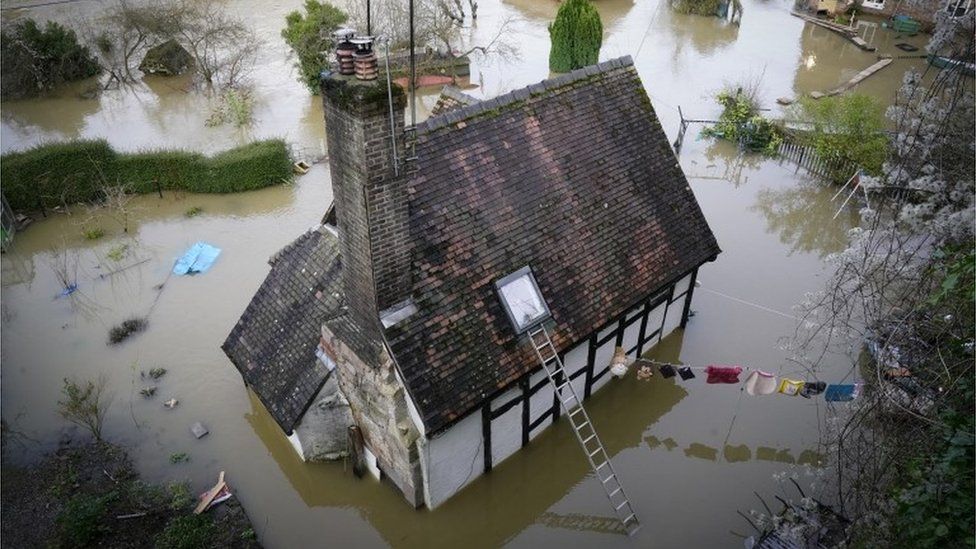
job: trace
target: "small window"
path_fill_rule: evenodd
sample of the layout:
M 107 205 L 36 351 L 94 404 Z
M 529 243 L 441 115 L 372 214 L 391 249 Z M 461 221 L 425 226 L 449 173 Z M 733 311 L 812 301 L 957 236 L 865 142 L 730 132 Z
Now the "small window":
M 527 266 L 495 282 L 496 287 L 505 310 L 517 333 L 522 333 L 550 316 L 550 312 L 546 303 L 543 298 L 530 268 Z

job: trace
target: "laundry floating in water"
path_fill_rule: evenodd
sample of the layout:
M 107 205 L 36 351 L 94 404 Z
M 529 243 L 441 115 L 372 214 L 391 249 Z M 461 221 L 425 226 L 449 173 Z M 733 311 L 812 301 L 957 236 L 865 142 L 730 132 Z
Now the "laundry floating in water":
M 740 366 L 709 365 L 705 366 L 690 366 L 658 361 L 651 359 L 641 358 L 636 361 L 642 363 L 641 370 L 649 365 L 656 365 L 663 378 L 670 379 L 679 376 L 684 382 L 695 378 L 694 370 L 703 370 L 707 375 L 706 384 L 720 384 L 741 385 L 740 389 L 752 396 L 763 396 L 777 393 L 789 396 L 799 395 L 808 399 L 824 394 L 827 402 L 847 402 L 858 398 L 862 382 L 850 384 L 831 384 L 821 381 L 811 381 L 783 378 L 777 379 L 776 375 L 757 369 L 750 369 L 743 383 L 738 377 L 746 370 Z M 652 377 L 649 371 L 643 373 L 638 369 L 638 379 L 648 380 Z M 910 373 L 897 372 L 901 375 L 910 375 Z
M 173 269 L 173 274 L 180 275 L 203 273 L 210 269 L 217 258 L 221 254 L 221 249 L 205 242 L 200 241 L 191 246 L 177 261 Z

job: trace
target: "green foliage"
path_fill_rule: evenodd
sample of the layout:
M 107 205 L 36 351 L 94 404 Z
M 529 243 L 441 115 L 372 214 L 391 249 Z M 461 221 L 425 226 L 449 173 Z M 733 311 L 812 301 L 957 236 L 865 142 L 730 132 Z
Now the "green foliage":
M 13 209 L 20 210 L 97 200 L 102 197 L 102 185 L 124 183 L 135 193 L 155 192 L 157 180 L 161 188 L 206 193 L 225 193 L 257 189 L 290 180 L 292 171 L 290 155 L 284 140 L 272 139 L 255 142 L 220 153 L 212 157 L 185 151 L 155 151 L 135 153 L 117 153 L 103 140 L 80 140 L 43 145 L 25 151 L 6 154 L 0 157 L 0 178 L 3 182 L 5 195 Z
M 721 0 L 673 0 L 671 4 L 673 9 L 679 13 L 692 14 L 706 16 L 718 16 Z
M 156 549 L 188 549 L 207 548 L 212 545 L 211 539 L 217 531 L 209 517 L 205 515 L 190 514 L 173 518 L 156 538 Z
M 703 131 L 703 135 L 722 138 L 739 143 L 743 147 L 749 150 L 769 155 L 776 155 L 783 138 L 783 131 L 779 125 L 759 115 L 759 107 L 750 95 L 739 90 L 733 91 L 726 90 L 719 93 L 716 99 L 724 108 L 719 120 L 714 126 L 707 128 Z
M 945 275 L 938 289 L 929 299 L 929 305 L 937 305 L 951 300 L 954 296 L 958 296 L 967 303 L 976 302 L 976 254 L 970 249 L 967 254 L 955 249 L 940 249 L 933 253 L 933 257 L 938 261 L 937 265 L 944 266 Z
M 178 453 L 173 453 L 169 456 L 169 460 L 171 464 L 185 463 L 189 461 L 189 455 L 185 452 L 180 452 Z
M 58 401 L 58 412 L 65 420 L 88 429 L 97 440 L 101 440 L 101 429 L 110 403 L 110 399 L 105 392 L 107 384 L 107 377 L 100 375 L 94 380 L 78 382 L 64 378 L 62 390 L 63 400 Z
M 847 94 L 814 100 L 806 97 L 800 101 L 800 118 L 812 127 L 804 139 L 824 161 L 837 165 L 842 169 L 851 163 L 860 166 L 868 175 L 880 175 L 888 150 L 888 140 L 884 132 L 884 107 L 873 97 L 860 94 Z M 842 181 L 850 177 L 850 173 L 831 174 L 833 179 Z
M 153 379 L 158 379 L 165 375 L 167 372 L 166 368 L 157 367 L 149 370 L 148 375 Z
M 75 32 L 55 22 L 48 21 L 42 30 L 34 20 L 26 19 L 15 23 L 0 33 L 0 68 L 4 76 L 0 82 L 0 94 L 4 98 L 11 98 L 31 96 L 49 90 L 62 83 L 86 78 L 99 74 L 100 68 L 97 61 L 88 48 L 79 44 Z
M 120 324 L 112 327 L 109 332 L 109 345 L 119 344 L 131 335 L 145 330 L 148 324 L 145 318 L 131 318 L 124 321 Z
M 84 237 L 88 240 L 97 240 L 101 238 L 105 235 L 105 231 L 99 227 L 89 227 L 83 229 L 83 233 Z
M 113 261 L 118 262 L 125 258 L 128 253 L 129 248 L 127 244 L 121 244 L 111 247 L 107 253 L 106 252 L 106 257 Z
M 566 0 L 560 7 L 554 21 L 548 26 L 552 45 L 548 64 L 552 72 L 566 72 L 597 63 L 602 43 L 603 32 L 602 23 L 595 7 L 587 0 Z
M 109 505 L 119 497 L 115 491 L 102 496 L 97 496 L 86 494 L 79 494 L 70 499 L 57 519 L 60 540 L 65 547 L 85 547 L 92 546 L 107 529 L 104 523 Z
M 194 217 L 201 214 L 203 212 L 203 208 L 199 206 L 193 206 L 184 212 L 185 217 L 190 218 Z
M 219 104 L 214 108 L 204 125 L 211 127 L 218 126 L 228 122 L 239 128 L 250 125 L 253 120 L 253 99 L 249 91 L 230 89 L 222 94 Z
M 245 541 L 256 541 L 257 537 L 255 532 L 253 528 L 247 528 L 240 533 L 240 538 Z
M 305 0 L 305 15 L 298 11 L 293 11 L 286 15 L 286 27 L 281 31 L 281 35 L 297 56 L 296 66 L 300 74 L 300 79 L 314 95 L 319 93 L 319 76 L 321 71 L 328 66 L 328 58 L 321 52 L 330 52 L 333 48 L 332 33 L 348 20 L 347 14 L 331 4 L 314 0 Z
M 167 487 L 170 499 L 169 504 L 170 509 L 177 511 L 186 510 L 193 502 L 193 497 L 190 491 L 188 483 L 184 482 L 175 482 L 169 484 Z

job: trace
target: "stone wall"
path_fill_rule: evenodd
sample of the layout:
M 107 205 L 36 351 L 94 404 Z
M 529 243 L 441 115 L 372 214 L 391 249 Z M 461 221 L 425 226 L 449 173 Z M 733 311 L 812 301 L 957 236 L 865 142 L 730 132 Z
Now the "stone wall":
M 297 426 L 293 429 L 293 435 L 297 440 L 300 447 L 296 447 L 304 460 L 309 461 L 336 460 L 349 455 L 347 429 L 354 422 L 348 401 L 339 389 L 335 375 L 330 375 Z
M 420 436 L 409 414 L 406 389 L 396 373 L 394 364 L 385 347 L 374 353 L 380 358 L 376 364 L 366 363 L 327 326 L 323 326 L 322 335 L 324 348 L 336 364 L 335 374 L 341 391 L 348 399 L 354 420 L 361 430 L 367 447 L 376 456 L 381 472 L 398 487 L 408 502 L 417 507 L 424 504 L 423 487 L 418 440 Z

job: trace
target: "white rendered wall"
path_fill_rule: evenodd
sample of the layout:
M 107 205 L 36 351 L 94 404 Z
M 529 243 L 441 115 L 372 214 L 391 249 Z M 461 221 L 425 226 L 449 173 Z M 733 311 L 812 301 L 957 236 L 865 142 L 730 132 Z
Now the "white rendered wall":
M 424 481 L 427 506 L 431 509 L 435 508 L 470 482 L 482 474 L 484 464 L 483 455 L 481 412 L 475 412 L 464 418 L 445 432 L 429 440 L 422 459 L 425 463 L 424 469 L 426 473 Z

